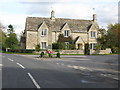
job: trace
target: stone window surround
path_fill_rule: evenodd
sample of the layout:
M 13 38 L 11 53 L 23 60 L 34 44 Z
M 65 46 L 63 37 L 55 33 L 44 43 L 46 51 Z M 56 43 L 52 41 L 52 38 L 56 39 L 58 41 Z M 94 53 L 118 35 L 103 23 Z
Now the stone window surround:
M 93 49 L 97 49 L 95 48 L 96 44 L 97 43 L 90 43 L 90 49 L 95 50 Z
M 70 31 L 68 30 L 64 30 L 64 37 L 69 37 L 70 35 Z
M 47 33 L 47 29 L 42 29 L 41 32 L 41 36 L 46 36 Z
M 96 38 L 96 31 L 91 31 L 90 34 L 91 34 L 91 38 Z
M 46 42 L 41 42 L 42 49 L 46 49 Z

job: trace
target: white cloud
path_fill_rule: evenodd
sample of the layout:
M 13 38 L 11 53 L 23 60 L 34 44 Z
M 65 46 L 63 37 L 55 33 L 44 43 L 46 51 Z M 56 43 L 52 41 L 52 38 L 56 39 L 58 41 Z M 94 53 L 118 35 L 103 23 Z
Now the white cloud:
M 107 24 L 114 23 L 118 21 L 117 19 L 118 17 L 118 9 L 117 4 L 118 0 L 94 0 L 90 1 L 86 0 L 2 0 L 0 3 L 5 2 L 19 2 L 20 7 L 23 7 L 19 14 L 16 13 L 13 9 L 14 13 L 11 13 L 7 11 L 0 11 L 0 19 L 2 23 L 6 26 L 10 24 L 11 24 L 15 27 L 16 33 L 20 34 L 24 29 L 25 27 L 25 21 L 27 16 L 33 16 L 46 17 L 50 17 L 50 14 L 51 8 L 52 6 L 55 11 L 55 15 L 57 19 L 57 17 L 67 18 L 71 18 L 86 19 L 92 19 L 92 15 L 93 13 L 92 8 L 95 8 L 95 12 L 96 10 L 99 25 L 102 26 L 106 27 Z M 45 4 L 44 4 L 40 2 L 45 2 Z M 52 3 L 46 3 L 48 2 L 54 2 Z M 22 12 L 26 12 L 28 14 L 26 14 Z M 24 2 L 28 2 L 29 3 L 24 3 Z M 8 5 L 9 7 L 9 4 Z
M 20 34 L 22 30 L 23 32 L 25 25 L 25 21 L 27 16 L 25 15 L 12 14 L 4 13 L 0 13 L 1 17 L 0 15 L 0 22 L 2 22 L 2 23 L 6 28 L 7 30 L 7 26 L 11 24 L 12 26 L 13 24 L 14 29 L 17 34 Z

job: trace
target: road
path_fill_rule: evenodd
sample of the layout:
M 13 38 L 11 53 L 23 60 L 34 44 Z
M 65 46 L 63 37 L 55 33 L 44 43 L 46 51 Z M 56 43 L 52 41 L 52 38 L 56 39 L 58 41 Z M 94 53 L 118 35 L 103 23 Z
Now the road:
M 18 55 L 6 54 L 2 54 L 2 88 L 47 88 L 118 88 L 118 57 L 117 55 L 91 56 L 61 56 L 63 57 L 59 59 L 55 58 L 38 58 L 38 56 L 34 55 Z

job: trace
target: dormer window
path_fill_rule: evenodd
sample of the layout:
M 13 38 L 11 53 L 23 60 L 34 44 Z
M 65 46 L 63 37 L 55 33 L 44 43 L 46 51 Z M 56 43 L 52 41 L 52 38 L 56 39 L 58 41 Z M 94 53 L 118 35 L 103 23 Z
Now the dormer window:
M 46 35 L 47 30 L 46 29 L 42 29 L 41 35 L 44 36 Z
M 95 31 L 91 31 L 91 37 L 94 38 L 96 37 L 96 32 Z
M 64 32 L 64 36 L 67 37 L 69 36 L 69 30 L 65 30 Z

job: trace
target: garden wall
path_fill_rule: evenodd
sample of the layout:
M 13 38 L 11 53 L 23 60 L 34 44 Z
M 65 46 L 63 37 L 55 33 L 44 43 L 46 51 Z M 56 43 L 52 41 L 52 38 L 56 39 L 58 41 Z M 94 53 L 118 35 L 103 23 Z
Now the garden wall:
M 63 50 L 59 52 L 62 54 L 84 54 L 84 50 Z M 90 50 L 90 54 L 110 54 L 111 53 L 111 49 L 107 48 L 109 49 L 103 50 Z
M 84 54 L 84 50 L 63 50 L 59 52 L 62 54 Z
M 111 49 L 109 48 L 105 49 L 107 50 L 90 50 L 90 54 L 110 54 L 111 53 Z
M 61 49 L 60 54 L 84 54 L 84 50 L 62 50 Z M 105 49 L 107 50 L 90 50 L 90 54 L 110 54 L 111 53 L 111 49 L 109 48 Z M 34 51 L 34 53 L 39 53 L 43 52 L 46 53 L 46 51 L 42 51 L 38 52 Z M 57 52 L 54 52 L 55 55 Z

